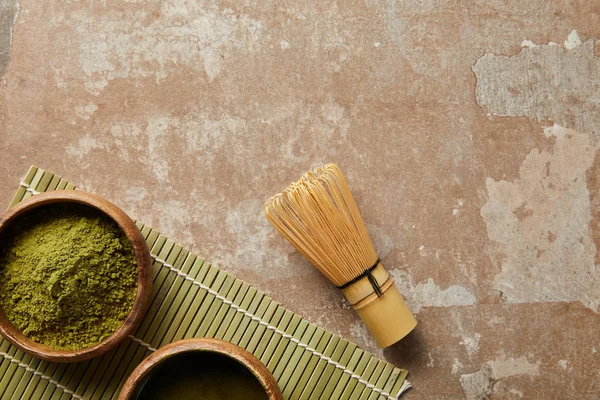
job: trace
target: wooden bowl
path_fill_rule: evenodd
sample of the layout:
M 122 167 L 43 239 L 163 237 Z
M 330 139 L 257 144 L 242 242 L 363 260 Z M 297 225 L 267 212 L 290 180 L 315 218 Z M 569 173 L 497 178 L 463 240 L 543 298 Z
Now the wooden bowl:
M 35 342 L 29 339 L 7 319 L 4 312 L 0 307 L 0 333 L 13 344 L 22 350 L 34 356 L 45 360 L 59 362 L 74 362 L 89 359 L 100 355 L 113 348 L 128 336 L 140 323 L 150 303 L 151 297 L 151 277 L 149 271 L 151 263 L 151 256 L 143 235 L 132 220 L 125 213 L 112 203 L 98 196 L 78 190 L 62 190 L 39 194 L 29 198 L 9 209 L 5 214 L 0 217 L 0 236 L 7 226 L 13 221 L 32 210 L 46 205 L 58 203 L 78 203 L 96 209 L 116 222 L 130 241 L 133 247 L 138 266 L 138 281 L 137 292 L 132 309 L 123 323 L 113 334 L 94 346 L 76 350 L 59 350 L 46 345 Z
M 134 400 L 138 398 L 139 393 L 155 368 L 156 368 L 163 362 L 174 356 L 192 352 L 204 352 L 215 353 L 234 360 L 246 368 L 258 381 L 264 389 L 269 400 L 282 400 L 283 396 L 274 378 L 267 368 L 253 355 L 245 350 L 237 346 L 225 341 L 215 339 L 201 338 L 192 338 L 178 341 L 167 345 L 159 349 L 139 364 L 126 381 L 119 395 L 119 400 Z

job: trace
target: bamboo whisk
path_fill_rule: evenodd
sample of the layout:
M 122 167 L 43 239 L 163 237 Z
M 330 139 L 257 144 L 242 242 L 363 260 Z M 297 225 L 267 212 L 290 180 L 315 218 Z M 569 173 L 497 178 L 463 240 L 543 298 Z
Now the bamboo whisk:
M 362 319 L 381 347 L 386 347 L 401 339 L 416 326 L 416 321 L 378 258 L 348 185 L 339 167 L 334 164 L 328 164 L 307 173 L 281 193 L 274 196 L 264 205 L 265 216 L 278 231 L 322 273 L 341 290 Z

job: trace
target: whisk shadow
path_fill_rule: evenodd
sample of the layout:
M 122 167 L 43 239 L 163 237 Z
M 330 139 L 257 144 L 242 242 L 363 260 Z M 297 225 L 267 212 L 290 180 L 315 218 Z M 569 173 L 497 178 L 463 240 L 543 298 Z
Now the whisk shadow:
M 429 362 L 426 343 L 423 335 L 418 327 L 401 340 L 387 348 L 383 350 L 385 358 L 391 361 L 396 365 L 409 370 L 421 369 Z

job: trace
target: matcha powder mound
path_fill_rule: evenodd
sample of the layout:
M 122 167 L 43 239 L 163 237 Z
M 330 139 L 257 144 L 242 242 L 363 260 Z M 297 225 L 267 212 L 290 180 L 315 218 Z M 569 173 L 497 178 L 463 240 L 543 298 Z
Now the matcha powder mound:
M 25 215 L 5 231 L 0 252 L 0 305 L 10 321 L 32 340 L 59 349 L 81 349 L 97 344 L 117 330 L 126 318 L 133 305 L 137 289 L 137 264 L 131 243 L 115 222 L 91 207 L 72 204 L 55 204 L 44 206 Z

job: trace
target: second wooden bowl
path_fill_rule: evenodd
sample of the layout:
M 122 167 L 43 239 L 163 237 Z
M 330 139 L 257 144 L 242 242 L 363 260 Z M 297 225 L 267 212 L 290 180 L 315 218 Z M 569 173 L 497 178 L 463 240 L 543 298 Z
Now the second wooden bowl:
M 0 238 L 4 229 L 23 215 L 46 205 L 58 203 L 74 203 L 86 205 L 99 211 L 116 222 L 132 244 L 138 266 L 138 279 L 137 292 L 132 309 L 121 326 L 110 336 L 93 346 L 78 350 L 59 350 L 33 341 L 28 338 L 8 320 L 4 312 L 0 308 L 0 333 L 13 344 L 25 352 L 45 360 L 59 362 L 74 362 L 89 359 L 100 355 L 115 347 L 130 334 L 140 323 L 149 305 L 151 298 L 151 277 L 149 269 L 151 264 L 151 256 L 143 235 L 132 220 L 125 213 L 112 203 L 98 196 L 77 190 L 64 190 L 44 193 L 33 196 L 9 209 L 0 219 Z
M 199 365 L 216 361 L 214 355 L 224 360 L 230 360 L 244 367 L 258 382 L 264 391 L 264 398 L 270 400 L 282 400 L 283 396 L 274 378 L 265 365 L 249 352 L 237 346 L 222 340 L 202 338 L 192 338 L 178 341 L 162 347 L 139 364 L 126 381 L 119 396 L 119 400 L 134 400 L 145 398 L 142 394 L 145 385 L 152 385 L 151 380 L 156 378 L 153 373 L 160 374 L 160 367 L 165 365 L 170 361 L 180 362 L 182 356 L 194 356 L 194 364 Z M 183 379 L 178 373 L 179 371 L 174 371 L 176 376 L 169 376 L 173 381 L 168 382 L 168 386 L 179 388 L 184 386 Z M 203 388 L 198 385 L 193 393 L 186 392 L 183 398 L 204 398 Z M 234 381 L 225 374 L 217 378 L 222 380 L 224 385 L 235 385 Z M 190 380 L 201 380 L 202 376 L 193 375 Z M 253 398 L 247 391 L 245 396 L 237 397 L 246 399 Z M 155 398 L 163 398 L 158 394 L 154 393 Z M 163 368 L 162 373 L 168 373 Z M 210 364 L 204 368 L 211 368 Z

